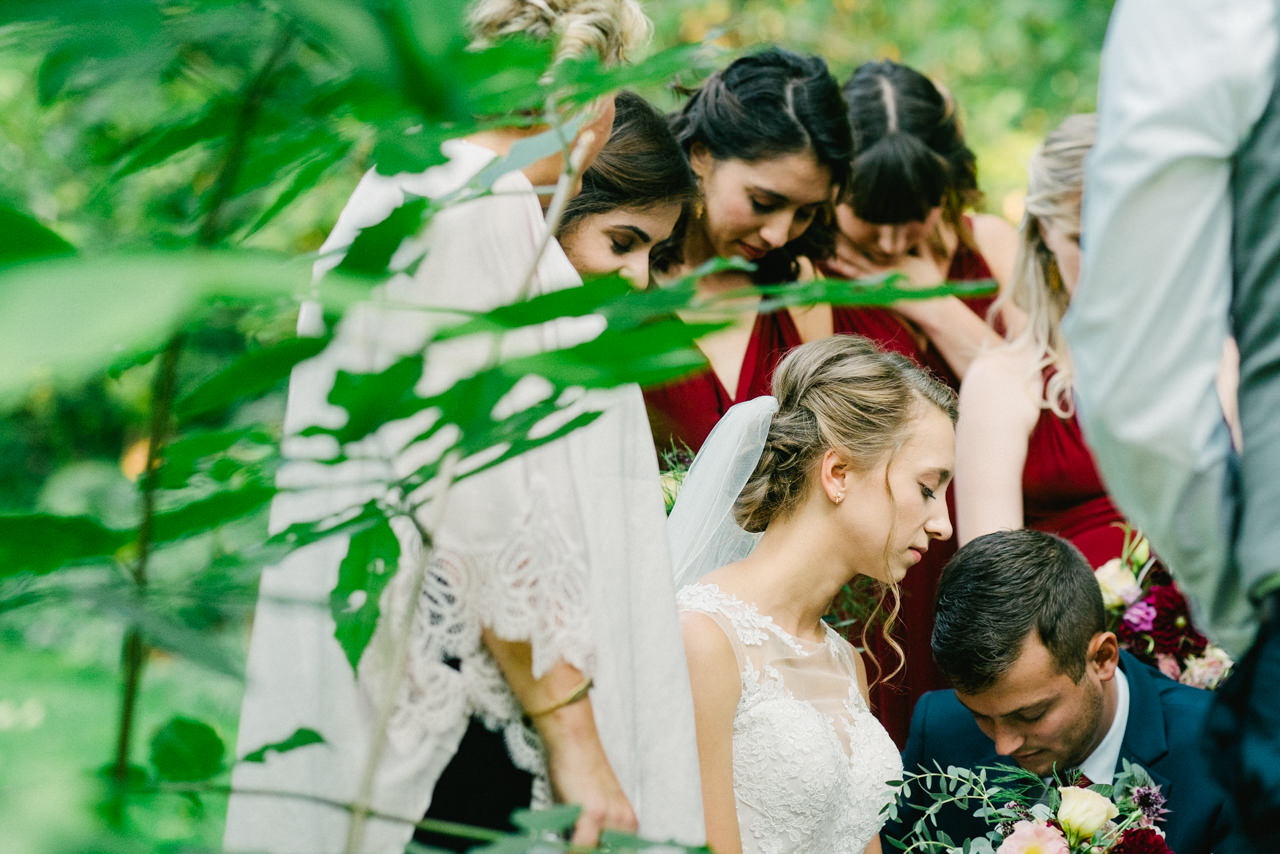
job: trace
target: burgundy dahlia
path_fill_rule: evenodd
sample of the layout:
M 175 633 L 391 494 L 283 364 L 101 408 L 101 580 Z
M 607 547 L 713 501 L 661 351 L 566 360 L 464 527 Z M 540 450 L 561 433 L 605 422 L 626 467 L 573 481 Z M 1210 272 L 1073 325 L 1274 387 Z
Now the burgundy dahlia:
M 1144 600 L 1152 605 L 1156 612 L 1150 631 L 1156 652 L 1162 652 L 1178 656 L 1200 654 L 1207 644 L 1207 639 L 1192 626 L 1186 601 L 1176 587 L 1167 585 L 1153 587 Z
M 1162 835 L 1152 827 L 1129 828 L 1123 832 L 1120 838 L 1110 850 L 1110 854 L 1173 854 Z

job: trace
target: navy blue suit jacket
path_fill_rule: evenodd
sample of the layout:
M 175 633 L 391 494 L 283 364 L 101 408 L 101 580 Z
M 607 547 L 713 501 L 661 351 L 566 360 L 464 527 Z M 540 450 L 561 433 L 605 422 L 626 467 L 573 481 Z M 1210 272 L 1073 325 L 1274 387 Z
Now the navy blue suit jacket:
M 1129 713 L 1120 756 L 1145 768 L 1160 786 L 1170 812 L 1163 825 L 1169 845 L 1176 854 L 1244 854 L 1252 849 L 1229 837 L 1233 828 L 1226 796 L 1211 777 L 1202 747 L 1202 726 L 1213 696 L 1209 692 L 1176 683 L 1122 650 L 1119 664 L 1129 682 Z M 949 690 L 923 694 L 914 710 L 908 742 L 903 753 L 904 766 L 909 773 L 923 766 L 932 770 L 935 761 L 944 768 L 952 765 L 969 768 L 1015 765 L 1011 760 L 995 753 L 994 743 L 981 732 L 970 713 Z M 955 808 L 939 816 L 939 827 L 958 841 L 986 833 L 985 824 Z M 884 828 L 884 837 L 901 837 L 915 819 L 907 815 L 897 824 Z M 885 851 L 896 850 L 886 844 Z

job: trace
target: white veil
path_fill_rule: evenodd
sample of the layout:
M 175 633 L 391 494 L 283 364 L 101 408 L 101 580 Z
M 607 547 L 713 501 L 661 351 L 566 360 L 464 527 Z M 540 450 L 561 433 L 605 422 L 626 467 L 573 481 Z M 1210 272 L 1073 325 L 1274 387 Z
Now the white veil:
M 681 487 L 667 525 L 676 590 L 691 584 L 712 570 L 746 557 L 756 545 L 760 535 L 746 532 L 734 521 L 733 506 L 759 461 L 778 402 L 773 396 L 763 396 L 732 406 L 715 426 L 697 455 Z

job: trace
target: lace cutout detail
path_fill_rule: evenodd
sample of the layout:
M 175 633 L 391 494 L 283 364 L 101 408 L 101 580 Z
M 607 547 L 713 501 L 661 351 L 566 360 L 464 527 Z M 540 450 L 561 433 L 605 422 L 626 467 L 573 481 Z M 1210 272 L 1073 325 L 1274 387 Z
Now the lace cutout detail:
M 879 721 L 870 712 L 859 691 L 853 649 L 829 626 L 824 643 L 807 643 L 790 635 L 750 605 L 709 584 L 686 586 L 677 597 L 681 608 L 707 614 L 721 626 L 742 663 L 740 699 L 733 724 L 734 786 L 743 851 L 770 854 L 821 852 L 862 852 L 881 827 L 880 811 L 893 795 L 889 782 L 901 778 L 902 767 L 898 751 Z
M 540 673 L 561 657 L 590 675 L 594 667 L 593 644 L 589 636 L 587 569 L 582 553 L 560 530 L 555 517 L 565 498 L 541 495 L 529 502 L 525 519 L 507 528 L 508 537 L 486 549 L 456 547 L 446 533 L 429 556 L 415 614 L 406 671 L 387 733 L 391 743 L 409 749 L 460 720 L 473 715 L 492 731 L 501 732 L 513 765 L 534 775 L 534 803 L 550 803 L 545 748 L 537 733 L 524 723 L 522 710 L 482 640 L 482 627 L 490 626 L 500 637 L 531 640 L 535 673 Z M 422 560 L 421 543 L 404 549 L 405 562 L 393 583 L 407 583 L 412 576 L 410 561 Z

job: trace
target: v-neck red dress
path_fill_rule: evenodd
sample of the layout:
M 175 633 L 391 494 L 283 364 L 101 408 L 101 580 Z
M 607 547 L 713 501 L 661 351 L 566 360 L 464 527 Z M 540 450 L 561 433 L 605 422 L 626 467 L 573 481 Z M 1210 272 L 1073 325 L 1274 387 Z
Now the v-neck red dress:
M 736 388 L 731 395 L 709 364 L 697 372 L 677 381 L 645 389 L 644 395 L 656 447 L 660 456 L 673 449 L 678 453 L 688 450 L 690 459 L 698 451 L 716 423 L 734 404 L 770 393 L 772 375 L 778 363 L 789 350 L 801 343 L 800 335 L 790 315 L 784 310 L 758 314 L 752 328 Z

